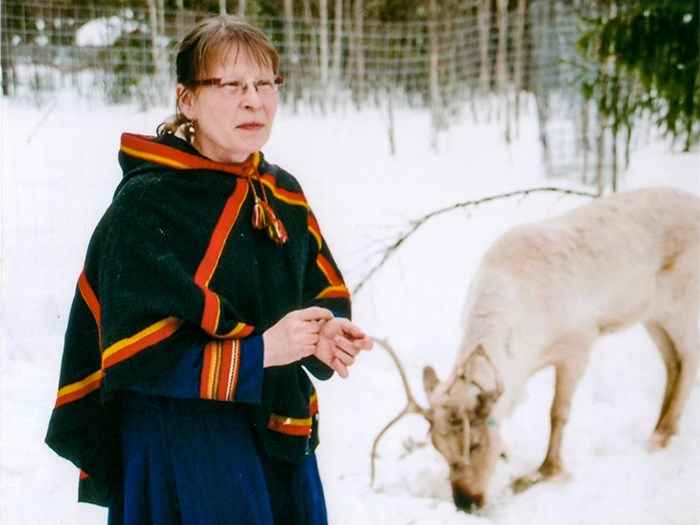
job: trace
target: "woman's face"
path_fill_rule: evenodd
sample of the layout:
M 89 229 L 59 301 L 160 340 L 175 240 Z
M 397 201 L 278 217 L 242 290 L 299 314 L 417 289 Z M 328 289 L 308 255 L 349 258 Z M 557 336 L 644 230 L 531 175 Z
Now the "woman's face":
M 257 92 L 251 82 L 257 80 L 274 80 L 275 74 L 271 69 L 253 62 L 246 52 L 240 51 L 236 45 L 230 47 L 223 57 L 210 60 L 205 78 L 220 78 L 225 82 L 235 81 L 249 82 L 245 93 L 238 95 L 227 94 L 226 90 L 214 85 L 199 86 L 193 92 L 178 83 L 177 89 L 180 111 L 189 119 L 194 121 L 196 130 L 193 144 L 201 154 L 215 161 L 225 163 L 239 163 L 247 159 L 251 154 L 260 150 L 269 139 L 278 104 L 277 92 L 262 94 Z

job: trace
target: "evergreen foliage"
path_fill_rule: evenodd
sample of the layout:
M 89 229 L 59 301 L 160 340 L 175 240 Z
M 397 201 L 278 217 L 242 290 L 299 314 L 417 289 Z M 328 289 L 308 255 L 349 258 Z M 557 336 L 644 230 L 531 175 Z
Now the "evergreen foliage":
M 604 118 L 614 137 L 623 129 L 628 130 L 628 138 L 637 119 L 648 115 L 667 135 L 683 141 L 684 150 L 688 151 L 700 139 L 700 73 L 699 69 L 700 5 L 696 0 L 633 0 L 619 2 L 612 6 L 610 15 L 587 19 L 587 29 L 578 42 L 579 49 L 592 68 L 587 71 L 582 83 L 584 98 L 596 102 L 600 116 Z

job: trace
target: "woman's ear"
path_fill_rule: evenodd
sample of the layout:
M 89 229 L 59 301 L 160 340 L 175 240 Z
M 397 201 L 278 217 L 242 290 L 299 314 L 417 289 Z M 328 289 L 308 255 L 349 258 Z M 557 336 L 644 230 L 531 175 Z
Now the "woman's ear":
M 190 120 L 196 120 L 196 116 L 194 110 L 194 93 L 182 84 L 177 84 L 176 89 L 176 99 L 179 112 Z

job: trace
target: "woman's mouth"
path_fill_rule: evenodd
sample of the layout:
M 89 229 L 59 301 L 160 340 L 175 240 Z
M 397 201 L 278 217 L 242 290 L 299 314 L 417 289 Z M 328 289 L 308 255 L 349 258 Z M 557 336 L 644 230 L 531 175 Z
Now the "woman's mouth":
M 252 121 L 254 122 L 246 122 L 237 126 L 238 129 L 242 129 L 248 131 L 255 131 L 260 129 L 264 127 L 264 123 L 258 122 Z

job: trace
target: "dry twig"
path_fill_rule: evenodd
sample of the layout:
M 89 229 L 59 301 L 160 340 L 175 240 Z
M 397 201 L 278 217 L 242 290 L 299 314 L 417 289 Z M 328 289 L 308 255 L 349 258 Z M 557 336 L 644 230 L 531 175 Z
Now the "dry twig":
M 514 191 L 485 197 L 475 200 L 461 202 L 433 211 L 411 222 L 407 230 L 400 234 L 394 242 L 384 249 L 383 254 L 379 262 L 364 275 L 354 289 L 352 293 L 358 293 L 373 276 L 390 258 L 410 236 L 429 220 L 439 215 L 461 208 L 474 207 L 497 200 L 519 196 L 526 197 L 532 193 L 551 192 L 560 193 L 564 195 L 572 195 L 596 198 L 597 194 L 582 191 L 558 188 L 554 187 L 541 187 Z

